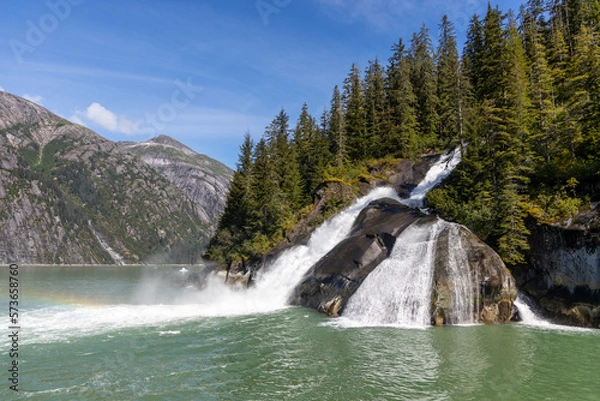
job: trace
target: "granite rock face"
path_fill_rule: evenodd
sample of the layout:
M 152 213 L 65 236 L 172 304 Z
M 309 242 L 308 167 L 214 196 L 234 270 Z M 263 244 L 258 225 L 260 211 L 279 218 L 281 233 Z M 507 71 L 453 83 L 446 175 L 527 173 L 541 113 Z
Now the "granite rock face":
M 487 323 L 508 322 L 513 316 L 513 303 L 516 298 L 516 286 L 513 278 L 497 254 L 464 227 L 451 223 L 441 222 L 436 218 L 407 207 L 391 199 L 381 199 L 371 203 L 356 219 L 350 235 L 314 265 L 307 273 L 290 298 L 290 303 L 314 308 L 330 316 L 337 316 L 342 313 L 349 300 L 370 273 L 384 260 L 389 257 L 398 237 L 410 226 L 417 225 L 424 229 L 435 224 L 442 227 L 434 242 L 435 252 L 431 305 L 431 324 L 450 324 L 456 322 L 453 316 L 456 308 L 453 302 L 456 284 L 451 266 L 454 262 L 455 252 L 461 252 L 462 268 L 467 269 L 468 285 L 472 305 L 467 305 L 472 321 Z
M 535 300 L 546 317 L 560 323 L 600 328 L 600 203 L 596 202 L 590 205 L 587 209 L 579 211 L 573 218 L 555 225 L 539 224 L 532 223 L 530 229 L 530 265 L 520 266 L 514 269 L 519 288 Z
M 133 154 L 123 151 L 120 146 L 79 125 L 73 124 L 51 113 L 43 107 L 11 94 L 0 92 L 0 263 L 47 264 L 191 263 L 198 261 L 210 233 L 210 225 L 200 219 L 194 202 L 179 188 Z

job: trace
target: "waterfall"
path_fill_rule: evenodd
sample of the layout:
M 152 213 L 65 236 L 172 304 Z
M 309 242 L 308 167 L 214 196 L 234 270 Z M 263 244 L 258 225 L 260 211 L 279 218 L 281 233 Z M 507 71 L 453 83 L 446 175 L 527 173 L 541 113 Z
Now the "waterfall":
M 353 204 L 324 223 L 313 232 L 307 244 L 296 246 L 284 252 L 268 265 L 264 267 L 254 281 L 255 285 L 245 291 L 237 291 L 213 278 L 207 288 L 203 292 L 210 306 L 210 314 L 219 315 L 230 315 L 266 312 L 286 307 L 289 296 L 308 270 L 348 235 L 357 216 L 371 201 L 387 197 L 412 205 L 422 205 L 426 192 L 448 175 L 460 159 L 460 149 L 441 157 L 432 167 L 421 184 L 415 188 L 408 199 L 400 200 L 394 188 L 377 188 L 365 196 L 357 200 Z M 437 235 L 422 228 L 416 226 L 408 229 L 404 237 L 408 245 L 405 250 L 398 246 L 397 252 L 403 252 L 415 260 L 413 264 L 433 263 L 434 253 L 431 242 L 436 241 Z M 413 278 L 407 281 L 414 284 L 420 283 L 413 291 L 431 291 L 431 273 L 423 275 L 406 263 L 406 273 L 413 274 Z M 406 302 L 412 302 L 415 310 L 412 314 L 419 317 L 419 323 L 429 319 L 429 301 L 419 304 L 412 298 L 407 298 Z M 418 317 L 405 318 L 410 322 Z M 397 256 L 400 260 L 406 256 Z
M 383 261 L 365 280 L 349 300 L 342 315 L 357 324 L 372 325 L 395 325 L 417 327 L 424 327 L 430 325 L 434 273 L 439 269 L 444 269 L 447 282 L 445 287 L 450 291 L 445 296 L 445 301 L 450 303 L 446 324 L 471 324 L 475 322 L 476 301 L 474 294 L 477 289 L 477 276 L 473 279 L 462 244 L 460 234 L 461 226 L 437 219 L 426 223 L 414 223 L 403 231 L 398 237 L 389 258 Z M 442 156 L 430 169 L 423 180 L 402 203 L 414 208 L 423 208 L 426 194 L 445 179 L 461 160 L 461 150 L 457 147 L 454 151 Z M 436 256 L 439 251 L 446 252 L 447 265 L 436 267 Z
M 349 300 L 343 315 L 355 323 L 371 326 L 384 325 L 394 325 L 414 327 L 429 326 L 431 319 L 434 275 L 437 270 L 447 281 L 442 287 L 447 289 L 447 293 L 440 294 L 448 304 L 446 324 L 473 324 L 476 307 L 474 294 L 477 290 L 477 279 L 472 277 L 467 258 L 461 243 L 460 232 L 461 226 L 438 219 L 423 223 L 419 222 L 413 223 L 399 235 L 389 258 L 383 261 L 365 280 Z M 439 252 L 447 253 L 442 260 L 448 262 L 440 266 Z
M 463 248 L 460 233 L 461 226 L 453 223 L 443 222 L 443 224 L 448 233 L 447 238 L 447 246 L 448 258 L 447 275 L 451 281 L 448 286 L 451 292 L 451 312 L 447 319 L 447 324 L 470 324 L 475 323 L 474 317 L 479 308 L 475 303 L 474 293 L 479 290 L 477 286 L 478 279 L 473 280 L 466 253 Z
M 271 312 L 287 307 L 287 301 L 291 293 L 308 270 L 320 259 L 348 235 L 356 218 L 362 209 L 374 200 L 387 197 L 399 200 L 395 190 L 391 188 L 377 188 L 365 196 L 355 201 L 351 206 L 332 217 L 314 231 L 306 245 L 299 245 L 285 251 L 272 262 L 263 268 L 255 279 L 253 287 L 243 290 L 224 284 L 222 279 L 217 277 L 210 277 L 208 286 L 199 293 L 194 301 L 203 305 L 201 314 L 208 316 L 224 316 Z
M 400 201 L 411 208 L 420 208 L 424 206 L 425 197 L 429 191 L 441 183 L 454 169 L 460 162 L 462 157 L 461 148 L 457 147 L 452 151 L 447 154 L 442 155 L 438 161 L 429 169 L 424 178 L 412 191 L 409 198 Z
M 294 247 L 281 254 L 277 259 L 264 269 L 264 274 L 258 277 L 255 286 L 256 290 L 268 293 L 273 297 L 273 302 L 285 304 L 289 295 L 305 274 L 314 264 L 332 249 L 348 235 L 357 216 L 371 201 L 386 197 L 399 200 L 395 190 L 386 186 L 372 191 L 367 195 L 355 201 L 352 205 L 318 227 L 312 234 L 307 244 Z
M 364 281 L 348 302 L 343 315 L 355 322 L 366 325 L 385 325 L 390 324 L 408 326 L 425 326 L 429 324 L 433 273 L 435 261 L 435 246 L 441 227 L 441 221 L 437 220 L 431 223 L 423 224 L 413 224 L 404 230 L 398 237 L 389 258 L 383 261 Z
M 264 273 L 256 279 L 255 289 L 269 295 L 276 304 L 284 304 L 289 295 L 308 270 L 319 260 L 347 236 L 357 216 L 371 201 L 387 197 L 397 200 L 406 204 L 422 205 L 425 196 L 428 191 L 447 177 L 461 159 L 460 147 L 455 150 L 444 155 L 432 166 L 421 183 L 414 189 L 408 199 L 400 199 L 395 191 L 391 188 L 377 188 L 323 224 L 314 231 L 307 245 L 297 246 L 281 254 L 277 259 L 264 269 Z

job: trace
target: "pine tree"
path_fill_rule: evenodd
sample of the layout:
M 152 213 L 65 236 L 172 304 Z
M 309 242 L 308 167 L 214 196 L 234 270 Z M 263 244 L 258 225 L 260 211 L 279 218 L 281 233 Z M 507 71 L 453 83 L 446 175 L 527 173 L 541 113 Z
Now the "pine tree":
M 344 165 L 348 159 L 347 141 L 346 137 L 343 99 L 337 84 L 334 88 L 327 120 L 323 122 L 323 128 L 326 132 L 329 143 L 329 148 L 331 153 L 334 157 L 336 166 L 340 167 Z
M 366 72 L 365 81 L 365 95 L 366 123 L 367 157 L 377 158 L 385 156 L 384 148 L 386 139 L 384 119 L 386 111 L 385 92 L 385 73 L 376 57 L 375 61 L 369 62 L 369 66 Z
M 415 158 L 420 149 L 417 134 L 417 121 L 415 107 L 417 101 L 410 78 L 412 66 L 401 38 L 398 43 L 392 47 L 393 54 L 390 58 L 387 73 L 386 95 L 388 104 L 387 108 L 388 112 L 386 116 L 387 125 L 386 132 L 386 139 L 383 145 L 387 154 L 410 158 Z
M 410 55 L 412 66 L 411 81 L 416 97 L 416 111 L 418 126 L 419 136 L 422 148 L 431 147 L 437 145 L 437 136 L 439 124 L 439 117 L 437 113 L 437 106 L 438 102 L 435 77 L 436 73 L 433 53 L 432 44 L 427 27 L 423 25 L 418 33 L 414 34 L 411 42 Z
M 463 69 L 466 79 L 469 81 L 472 92 L 476 100 L 481 101 L 483 98 L 483 92 L 481 86 L 483 80 L 482 65 L 484 46 L 484 39 L 483 26 L 477 15 L 474 15 L 471 19 L 467 35 L 467 40 L 464 48 L 462 64 L 463 64 Z
M 344 108 L 344 128 L 347 148 L 347 152 L 349 159 L 355 161 L 364 159 L 368 150 L 368 143 L 365 108 L 365 101 L 360 69 L 353 63 L 350 73 L 344 82 L 343 102 Z
M 212 237 L 207 250 L 207 256 L 211 259 L 227 264 L 241 256 L 241 245 L 251 234 L 252 211 L 255 205 L 252 190 L 254 186 L 253 179 L 253 144 L 249 133 L 246 133 L 240 152 L 239 160 L 231 182 L 224 211 L 220 217 L 216 235 Z
M 498 126 L 496 142 L 497 149 L 495 153 L 498 160 L 498 170 L 499 176 L 497 180 L 499 184 L 498 200 L 499 234 L 499 250 L 505 261 L 510 264 L 524 263 L 523 251 L 528 250 L 527 237 L 529 233 L 524 224 L 525 215 L 522 198 L 527 192 L 527 186 L 529 182 L 529 175 L 535 162 L 531 146 L 531 141 L 529 128 L 530 122 L 529 118 L 530 100 L 528 90 L 527 68 L 524 50 L 514 19 L 511 19 L 506 34 L 506 45 L 502 64 L 506 69 L 502 76 L 505 77 L 503 99 L 498 101 L 502 108 L 502 124 Z
M 290 131 L 289 124 L 289 118 L 286 112 L 282 109 L 265 131 L 265 137 L 268 148 L 268 155 L 273 167 L 275 174 L 277 187 L 281 190 L 283 197 L 281 201 L 282 218 L 285 219 L 289 218 L 293 211 L 303 204 L 302 186 L 295 146 L 291 142 L 289 136 Z
M 522 28 L 528 61 L 532 103 L 533 139 L 540 155 L 545 161 L 548 169 L 557 150 L 557 141 L 556 112 L 552 74 L 547 55 L 547 41 L 549 34 L 546 22 L 543 15 L 544 7 L 541 0 L 531 0 L 521 9 L 522 21 Z
M 439 130 L 438 134 L 441 147 L 446 148 L 451 144 L 459 142 L 461 122 L 461 90 L 460 65 L 458 52 L 456 42 L 456 37 L 453 25 L 449 20 L 446 14 L 444 15 L 440 27 L 440 31 L 439 44 L 437 52 L 437 94 L 438 100 Z
M 312 201 L 312 194 L 317 185 L 321 182 L 326 164 L 330 157 L 327 138 L 322 130 L 320 130 L 315 120 L 308 111 L 308 107 L 305 102 L 302 108 L 294 133 L 294 141 L 296 146 L 301 180 L 303 185 L 303 196 L 304 202 Z

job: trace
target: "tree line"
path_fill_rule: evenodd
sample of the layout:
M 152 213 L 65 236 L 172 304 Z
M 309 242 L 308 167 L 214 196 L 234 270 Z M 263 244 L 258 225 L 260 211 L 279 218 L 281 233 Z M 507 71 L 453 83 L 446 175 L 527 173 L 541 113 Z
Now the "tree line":
M 283 109 L 266 129 L 261 139 L 254 143 L 248 133 L 244 139 L 225 210 L 207 251 L 207 257 L 224 263 L 260 257 L 282 238 L 286 228 L 293 226 L 302 210 L 311 203 L 313 192 L 324 179 L 346 174 L 356 166 L 381 158 L 415 158 L 424 151 L 463 146 L 463 160 L 445 186 L 430 193 L 428 202 L 441 213 L 467 225 L 496 248 L 508 264 L 522 263 L 527 249 L 527 216 L 550 222 L 570 213 L 587 200 L 580 181 L 600 179 L 600 0 L 530 0 L 517 12 L 504 12 L 489 4 L 485 16 L 474 15 L 470 21 L 466 42 L 460 55 L 454 25 L 445 15 L 439 24 L 437 46 L 433 45 L 429 29 L 425 25 L 405 43 L 402 38 L 391 47 L 391 55 L 384 66 L 377 58 L 369 62 L 364 72 L 354 63 L 342 85 L 334 86 L 329 106 L 318 119 L 312 116 L 305 103 L 294 128 L 290 127 L 288 115 Z

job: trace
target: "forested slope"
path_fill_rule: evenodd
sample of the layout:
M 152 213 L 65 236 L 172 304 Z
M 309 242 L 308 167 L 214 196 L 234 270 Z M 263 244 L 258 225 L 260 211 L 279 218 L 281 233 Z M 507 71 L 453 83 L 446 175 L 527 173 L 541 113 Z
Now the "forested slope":
M 600 173 L 600 2 L 596 0 L 531 0 L 513 13 L 489 5 L 485 15 L 471 17 L 466 43 L 460 55 L 452 22 L 445 16 L 439 24 L 437 46 L 433 45 L 430 29 L 424 26 L 408 40 L 401 39 L 393 45 L 388 61 L 372 60 L 363 73 L 355 63 L 342 86 L 334 88 L 330 106 L 318 119 L 311 116 L 305 104 L 294 128 L 290 127 L 287 115 L 283 109 L 255 144 L 248 134 L 241 148 L 240 157 L 225 210 L 207 253 L 209 257 L 224 263 L 259 257 L 282 238 L 286 229 L 294 225 L 300 216 L 309 212 L 313 192 L 323 180 L 345 180 L 351 184 L 369 178 L 369 167 L 383 160 L 391 163 L 395 158 L 413 158 L 427 151 L 463 146 L 463 161 L 443 187 L 431 192 L 428 198 L 429 204 L 446 217 L 465 224 L 496 249 L 509 265 L 525 262 L 529 232 L 525 223 L 528 217 L 540 222 L 552 222 L 568 216 L 585 204 L 598 200 Z

